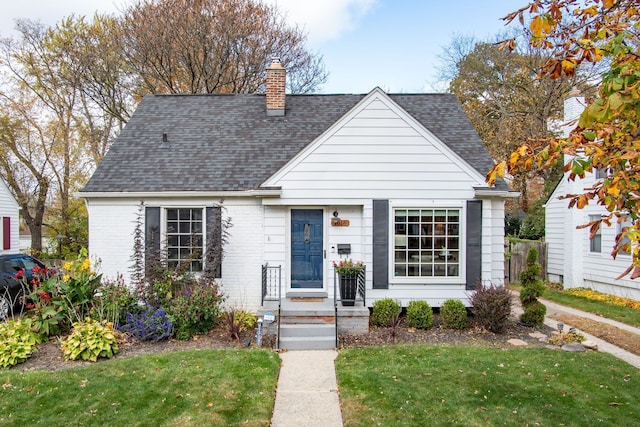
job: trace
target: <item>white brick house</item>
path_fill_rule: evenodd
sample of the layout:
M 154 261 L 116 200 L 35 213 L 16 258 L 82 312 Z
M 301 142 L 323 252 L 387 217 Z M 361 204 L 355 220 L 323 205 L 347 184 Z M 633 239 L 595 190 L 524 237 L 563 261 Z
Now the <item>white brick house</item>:
M 19 252 L 19 206 L 6 184 L 1 178 L 0 180 L 0 254 L 5 253 L 15 253 Z
M 448 298 L 458 298 L 468 304 L 468 293 L 479 280 L 504 283 L 504 199 L 516 196 L 502 182 L 490 189 L 483 178 L 494 163 L 453 94 L 388 94 L 377 88 L 364 95 L 284 95 L 284 68 L 274 64 L 268 70 L 266 95 L 254 94 L 218 95 L 147 95 L 80 195 L 88 205 L 90 253 L 101 259 L 103 272 L 108 278 L 130 270 L 135 222 L 140 202 L 144 202 L 146 236 L 157 230 L 161 238 L 154 243 L 166 253 L 170 262 L 183 262 L 193 249 L 187 242 L 188 233 L 202 240 L 200 252 L 207 246 L 206 231 L 221 215 L 231 218 L 232 226 L 221 267 L 221 283 L 230 303 L 253 309 L 260 307 L 262 265 L 281 266 L 283 296 L 309 295 L 331 299 L 334 292 L 333 262 L 346 257 L 366 263 L 366 304 L 387 296 L 405 303 L 413 299 L 424 299 L 436 307 Z M 202 259 L 191 262 L 194 272 L 202 268 Z

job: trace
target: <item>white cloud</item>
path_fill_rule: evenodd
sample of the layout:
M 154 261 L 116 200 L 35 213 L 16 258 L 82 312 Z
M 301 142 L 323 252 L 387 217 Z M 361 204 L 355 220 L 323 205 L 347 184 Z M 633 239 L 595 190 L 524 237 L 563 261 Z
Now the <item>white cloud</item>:
M 362 18 L 376 7 L 378 0 L 329 0 L 317 1 L 295 0 L 261 0 L 267 4 L 276 5 L 280 11 L 284 14 L 289 22 L 296 24 L 307 32 L 310 45 L 317 46 L 327 41 L 335 40 L 345 33 L 355 29 Z

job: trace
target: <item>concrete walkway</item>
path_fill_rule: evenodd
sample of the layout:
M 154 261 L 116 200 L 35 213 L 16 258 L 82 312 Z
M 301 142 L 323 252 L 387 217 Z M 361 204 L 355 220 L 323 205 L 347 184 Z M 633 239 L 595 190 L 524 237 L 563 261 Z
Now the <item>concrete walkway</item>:
M 556 319 L 564 314 L 585 318 L 614 326 L 618 328 L 635 334 L 640 336 L 640 329 L 623 323 L 593 314 L 561 305 L 548 300 L 540 299 L 547 307 L 547 313 L 545 319 L 545 324 L 550 327 L 556 329 L 558 323 Z M 609 353 L 639 369 L 640 367 L 640 357 L 623 349 L 585 332 L 576 327 L 586 338 L 598 344 L 598 350 L 604 352 Z M 566 325 L 565 330 L 571 326 L 573 325 Z
M 334 361 L 338 353 L 334 350 L 325 350 L 307 351 L 302 350 L 279 353 L 282 361 L 278 382 L 274 411 L 271 426 L 276 427 L 343 427 L 336 379 Z

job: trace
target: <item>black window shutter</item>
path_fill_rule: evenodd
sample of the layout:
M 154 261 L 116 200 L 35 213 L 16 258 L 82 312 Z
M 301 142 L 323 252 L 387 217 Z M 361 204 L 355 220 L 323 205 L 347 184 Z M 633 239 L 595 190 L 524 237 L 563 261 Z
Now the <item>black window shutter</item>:
M 145 207 L 145 265 L 148 267 L 156 264 L 161 259 L 160 254 L 160 245 L 161 241 L 160 234 L 160 207 Z
M 215 206 L 213 207 L 206 207 L 206 245 L 207 247 L 205 255 L 205 269 L 208 269 L 211 265 L 213 268 L 215 278 L 221 278 L 222 252 L 222 214 L 220 206 Z
M 389 239 L 389 200 L 373 200 L 373 289 L 388 289 L 389 285 L 388 280 L 388 273 L 389 255 L 388 251 Z
M 482 200 L 469 200 L 467 202 L 466 259 L 466 290 L 474 290 L 476 286 L 477 282 L 481 280 L 482 259 L 481 255 L 482 237 Z

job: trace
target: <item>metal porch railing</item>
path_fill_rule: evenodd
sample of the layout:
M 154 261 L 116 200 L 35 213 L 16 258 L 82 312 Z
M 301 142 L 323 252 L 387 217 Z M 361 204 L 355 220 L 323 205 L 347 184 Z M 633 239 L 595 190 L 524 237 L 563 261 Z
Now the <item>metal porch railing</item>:
M 280 348 L 280 332 L 282 297 L 282 269 L 280 265 L 276 266 L 270 266 L 266 264 L 262 266 L 262 288 L 261 305 L 264 306 L 264 301 L 277 301 L 278 304 L 276 317 L 277 327 L 277 331 L 276 333 L 277 337 L 276 348 Z

